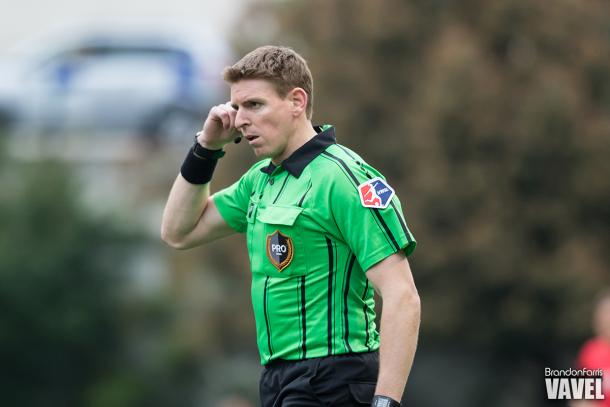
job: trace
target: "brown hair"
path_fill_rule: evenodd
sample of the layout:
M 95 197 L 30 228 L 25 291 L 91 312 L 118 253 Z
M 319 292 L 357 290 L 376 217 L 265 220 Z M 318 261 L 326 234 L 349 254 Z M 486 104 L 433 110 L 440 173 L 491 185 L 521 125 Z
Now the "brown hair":
M 290 90 L 299 87 L 305 91 L 308 97 L 306 109 L 307 118 L 311 120 L 313 109 L 313 79 L 305 59 L 291 48 L 278 46 L 262 46 L 250 52 L 233 65 L 225 68 L 223 73 L 224 80 L 232 84 L 244 79 L 264 79 L 270 81 L 275 87 L 280 97 L 285 97 Z

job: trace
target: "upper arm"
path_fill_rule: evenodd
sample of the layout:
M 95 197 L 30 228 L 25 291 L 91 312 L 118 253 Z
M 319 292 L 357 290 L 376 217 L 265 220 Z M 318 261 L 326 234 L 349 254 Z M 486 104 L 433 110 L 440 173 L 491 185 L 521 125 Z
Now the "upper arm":
M 236 232 L 243 233 L 247 230 L 247 212 L 252 194 L 253 176 L 264 162 L 260 162 L 243 175 L 239 180 L 228 187 L 217 192 L 208 198 L 207 204 L 196 226 L 189 236 L 189 244 L 185 248 L 191 247 L 212 241 Z
M 341 237 L 355 255 L 363 270 L 366 270 L 389 256 L 398 252 L 409 254 L 414 250 L 416 243 L 414 238 L 409 229 L 402 213 L 400 202 L 393 192 L 380 207 L 365 206 L 360 196 L 359 186 L 365 186 L 369 183 L 373 182 L 371 173 L 365 168 L 354 165 L 346 165 L 340 171 L 333 172 L 331 178 L 327 183 L 329 190 L 326 195 L 333 197 L 329 201 L 332 216 Z
M 179 248 L 182 249 L 187 249 L 236 233 L 228 224 L 221 215 L 214 201 L 214 195 L 208 198 L 208 200 L 204 210 L 195 227 L 184 239 Z
M 417 296 L 417 291 L 408 260 L 404 253 L 400 251 L 388 257 L 369 268 L 366 272 L 366 276 L 371 282 L 382 298 L 395 295 Z

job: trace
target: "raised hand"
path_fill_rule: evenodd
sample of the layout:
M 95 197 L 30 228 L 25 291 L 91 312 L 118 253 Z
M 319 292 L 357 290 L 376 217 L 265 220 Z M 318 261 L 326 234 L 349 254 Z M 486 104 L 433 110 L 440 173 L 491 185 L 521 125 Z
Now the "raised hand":
M 197 133 L 197 140 L 200 145 L 206 148 L 213 150 L 221 149 L 227 144 L 235 139 L 239 135 L 239 131 L 235 127 L 235 119 L 237 111 L 231 105 L 229 101 L 227 103 L 218 105 L 211 108 L 204 123 L 202 131 Z

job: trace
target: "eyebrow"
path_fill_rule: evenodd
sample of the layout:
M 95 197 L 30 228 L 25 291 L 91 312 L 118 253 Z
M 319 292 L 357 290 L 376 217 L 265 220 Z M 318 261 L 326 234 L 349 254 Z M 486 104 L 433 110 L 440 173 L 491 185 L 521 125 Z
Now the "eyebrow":
M 257 103 L 261 104 L 265 102 L 261 99 L 257 97 L 252 97 L 250 98 L 246 98 L 245 100 L 241 101 L 241 105 L 247 105 L 253 103 Z M 238 110 L 238 107 L 239 105 L 235 103 L 232 103 L 231 106 L 236 110 Z

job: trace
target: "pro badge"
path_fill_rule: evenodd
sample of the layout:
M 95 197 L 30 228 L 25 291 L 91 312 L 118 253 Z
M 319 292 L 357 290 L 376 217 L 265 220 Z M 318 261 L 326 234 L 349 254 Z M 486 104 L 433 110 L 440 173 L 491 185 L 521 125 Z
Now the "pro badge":
M 278 270 L 280 272 L 290 265 L 294 255 L 294 249 L 292 239 L 278 231 L 277 231 L 267 236 L 266 248 L 267 256 L 271 262 Z
M 394 196 L 395 192 L 383 179 L 377 177 L 360 184 L 358 188 L 361 202 L 364 207 L 373 208 L 386 208 L 390 203 L 393 196 Z

